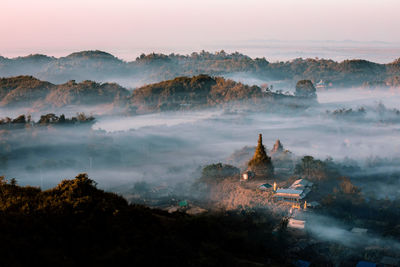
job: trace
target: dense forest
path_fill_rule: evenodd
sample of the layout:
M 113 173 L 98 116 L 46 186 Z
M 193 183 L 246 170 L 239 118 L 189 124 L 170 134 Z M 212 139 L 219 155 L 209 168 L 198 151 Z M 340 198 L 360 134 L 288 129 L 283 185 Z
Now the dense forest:
M 129 107 L 131 112 L 138 113 L 142 113 L 152 111 L 181 110 L 205 107 L 211 107 L 239 101 L 243 104 L 261 104 L 267 101 L 274 103 L 277 99 L 297 102 L 298 106 L 302 103 L 309 104 L 314 101 L 315 97 L 309 97 L 286 95 L 263 90 L 257 86 L 249 86 L 219 77 L 213 77 L 206 75 L 199 75 L 191 77 L 180 77 L 170 80 L 142 87 L 134 90 L 128 102 Z
M 143 86 L 131 92 L 115 83 L 99 83 L 91 81 L 85 81 L 77 83 L 73 80 L 66 83 L 57 85 L 37 79 L 31 76 L 20 76 L 0 79 L 0 107 L 7 108 L 29 107 L 35 111 L 48 111 L 73 105 L 80 106 L 111 105 L 111 110 L 125 111 L 131 113 L 142 113 L 172 110 L 186 110 L 194 108 L 200 108 L 213 107 L 237 101 L 245 103 L 258 104 L 267 101 L 273 104 L 279 102 L 275 100 L 285 100 L 296 106 L 304 104 L 308 105 L 316 99 L 315 89 L 310 81 L 314 94 L 307 93 L 307 87 L 296 90 L 296 96 L 274 92 L 255 86 L 250 86 L 220 77 L 212 77 L 208 75 L 199 75 L 191 77 L 180 77 L 158 83 Z
M 267 262 L 273 266 L 290 265 L 283 252 L 288 246 L 286 233 L 272 235 L 272 226 L 280 221 L 272 214 L 267 215 L 256 212 L 230 212 L 191 216 L 179 212 L 171 214 L 167 212 L 138 205 L 129 204 L 123 197 L 96 188 L 96 183 L 85 174 L 79 174 L 75 179 L 62 181 L 55 187 L 44 191 L 39 188 L 27 186 L 19 186 L 14 178 L 9 181 L 0 176 L 0 233 L 2 237 L 1 248 L 2 264 L 9 266 L 23 266 L 36 264 L 64 266 L 89 265 L 105 266 L 127 264 L 141 266 L 171 265 L 178 266 L 255 266 Z
M 18 77 L 4 78 L 0 78 L 0 106 L 14 108 L 26 106 L 42 109 L 52 107 L 60 107 L 68 105 L 94 105 L 111 103 L 130 94 L 126 89 L 114 83 L 98 83 L 91 81 L 85 81 L 77 83 L 73 80 L 66 83 L 57 85 L 47 82 L 39 80 L 31 76 L 16 76 Z
M 78 81 L 93 80 L 104 82 L 115 81 L 130 87 L 172 79 L 176 77 L 198 75 L 203 73 L 215 76 L 222 76 L 233 73 L 241 73 L 265 80 L 284 80 L 293 85 L 300 79 L 309 79 L 315 83 L 321 80 L 336 87 L 364 86 L 400 86 L 400 59 L 387 64 L 381 64 L 359 59 L 346 60 L 339 62 L 327 59 L 306 59 L 300 58 L 283 62 L 270 62 L 263 58 L 251 58 L 237 52 L 229 54 L 223 51 L 212 53 L 204 51 L 187 55 L 172 54 L 168 55 L 152 53 L 147 55 L 142 54 L 134 61 L 126 62 L 108 53 L 100 51 L 83 51 L 71 54 L 65 57 L 57 58 L 40 55 L 31 55 L 24 57 L 10 58 L 0 57 L 0 76 L 5 77 L 21 75 L 32 75 L 38 78 L 55 83 L 64 83 L 73 79 Z
M 4 118 L 0 118 L 0 129 L 4 128 L 6 125 L 6 129 L 10 129 L 12 127 L 18 127 L 16 128 L 25 127 L 41 126 L 58 125 L 64 125 L 79 124 L 94 123 L 95 118 L 92 116 L 88 116 L 83 113 L 78 113 L 76 117 L 66 118 L 64 114 L 58 116 L 52 113 L 48 113 L 50 114 L 41 115 L 39 120 L 36 122 L 32 119 L 31 115 L 25 115 L 23 114 L 13 119 L 9 117 Z

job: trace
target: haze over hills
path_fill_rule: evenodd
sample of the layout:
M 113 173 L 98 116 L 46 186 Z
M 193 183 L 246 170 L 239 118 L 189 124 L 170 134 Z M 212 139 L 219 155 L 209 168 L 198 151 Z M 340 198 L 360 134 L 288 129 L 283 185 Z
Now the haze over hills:
M 131 62 L 124 61 L 108 53 L 96 50 L 97 51 L 85 51 L 73 53 L 65 57 L 56 58 L 43 55 L 31 55 L 24 57 L 10 58 L 0 57 L 0 77 L 7 77 L 21 75 L 30 75 L 54 83 L 64 83 L 70 80 L 94 80 L 100 82 L 117 82 L 122 85 L 130 88 L 174 78 L 180 76 L 191 76 L 205 73 L 214 76 L 228 76 L 254 78 L 267 83 L 271 82 L 282 81 L 292 85 L 300 79 L 309 79 L 315 82 L 322 80 L 336 87 L 344 87 L 359 86 L 365 83 L 378 83 L 385 86 L 399 86 L 400 64 L 399 59 L 387 64 L 381 64 L 359 59 L 346 60 L 339 62 L 327 59 L 304 59 L 300 58 L 284 62 L 270 62 L 264 58 L 251 58 L 237 52 L 229 54 L 223 51 L 212 53 L 203 51 L 199 53 L 195 52 L 189 55 L 172 54 L 168 55 L 154 53 L 141 55 Z
M 370 93 L 368 100 L 379 101 L 383 94 L 394 93 L 389 97 L 397 106 L 398 90 L 317 90 L 310 80 L 297 80 L 294 93 L 273 92 L 270 85 L 248 85 L 222 77 L 250 67 L 252 77 L 272 70 L 271 64 L 262 59 L 254 60 L 241 55 L 199 55 L 196 60 L 184 56 L 142 55 L 135 63 L 124 63 L 104 52 L 88 53 L 71 56 L 71 75 L 99 74 L 103 72 L 85 72 L 85 68 L 111 71 L 122 66 L 129 72 L 130 64 L 145 74 L 173 76 L 176 71 L 205 70 L 226 73 L 220 76 L 205 74 L 180 76 L 128 90 L 116 83 L 71 80 L 64 83 L 55 83 L 24 75 L 0 79 L 0 110 L 7 117 L 0 120 L 0 170 L 10 178 L 9 182 L 0 176 L 0 189 L 4 191 L 1 201 L 3 213 L 3 230 L 8 246 L 3 249 L 9 256 L 3 261 L 18 263 L 18 251 L 21 241 L 36 245 L 29 255 L 48 255 L 38 262 L 59 261 L 68 266 L 82 261 L 108 263 L 127 260 L 142 265 L 155 251 L 158 255 L 154 262 L 166 262 L 171 255 L 183 265 L 202 266 L 204 262 L 210 266 L 292 266 L 297 259 L 306 260 L 317 266 L 335 265 L 354 266 L 358 260 L 366 258 L 377 262 L 385 255 L 400 257 L 398 213 L 399 156 L 398 127 L 400 111 L 384 102 L 375 106 L 368 105 L 368 101 L 357 109 L 352 106 L 352 91 L 357 94 Z M 315 184 L 298 212 L 304 216 L 305 228 L 297 232 L 289 226 L 291 203 L 275 201 L 275 181 L 280 189 L 287 187 L 301 177 Z M 326 61 L 331 68 L 327 74 L 357 83 L 379 72 L 396 71 L 397 61 L 390 67 L 365 61 L 348 61 L 340 63 Z M 282 64 L 278 69 L 285 69 L 284 76 L 301 69 L 306 73 L 308 64 L 317 64 L 309 73 L 319 73 L 321 60 L 300 60 Z M 80 112 L 76 117 L 63 114 L 62 109 L 71 106 L 75 114 L 90 106 L 104 108 L 107 104 L 120 112 L 89 115 Z M 100 188 L 123 194 L 125 199 L 96 189 L 95 183 L 82 174 L 74 180 L 59 182 L 63 178 L 83 172 L 89 173 L 99 182 Z M 11 116 L 12 109 L 26 106 L 41 113 L 40 119 L 30 115 Z M 361 226 L 374 234 L 360 239 L 349 230 Z M 317 102 L 317 94 L 330 94 L 330 101 Z M 69 250 L 73 242 L 80 242 L 78 254 Z M 35 56 L 39 60 L 57 63 L 58 59 Z M 247 182 L 241 181 L 244 173 L 256 175 Z M 187 70 L 176 64 L 185 60 L 191 64 Z M 258 133 L 262 133 L 257 150 L 253 147 Z M 331 71 L 336 63 L 342 67 L 335 72 Z M 40 189 L 23 185 L 36 185 L 49 190 Z M 185 254 L 182 258 L 176 256 L 177 250 Z M 315 209 L 305 204 L 317 202 Z M 262 141 L 275 147 L 264 148 Z M 330 235 L 337 228 L 341 235 Z M 381 82 L 362 82 L 370 86 Z M 59 246 L 41 245 L 59 242 Z M 321 217 L 330 223 L 320 222 Z M 20 228 L 26 231 L 20 236 Z
M 400 266 L 400 39 L 399 0 L 364 1 L 358 0 L 211 1 L 177 0 L 123 0 L 109 1 L 87 0 L 1 0 L 0 26 L 0 266 L 77 266 L 294 267 L 389 267 Z

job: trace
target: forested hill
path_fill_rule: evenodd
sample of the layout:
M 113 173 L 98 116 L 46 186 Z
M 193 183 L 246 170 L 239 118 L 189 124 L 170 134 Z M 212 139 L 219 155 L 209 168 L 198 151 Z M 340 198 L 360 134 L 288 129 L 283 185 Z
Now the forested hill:
M 49 82 L 39 80 L 31 76 L 16 76 L 18 77 L 4 78 L 0 78 L 0 107 L 13 107 L 13 108 L 25 106 L 41 109 L 52 107 L 61 107 L 69 105 L 94 105 L 111 103 L 129 95 L 129 91 L 115 83 L 98 83 L 91 81 L 85 81 L 77 83 L 73 80 L 63 84 L 56 85 Z
M 148 85 L 135 89 L 132 93 L 115 83 L 98 83 L 91 81 L 85 81 L 78 83 L 72 81 L 57 85 L 37 79 L 31 76 L 22 76 L 0 79 L 0 107 L 30 107 L 34 110 L 52 112 L 56 109 L 73 105 L 82 107 L 86 106 L 107 104 L 119 111 L 126 111 L 135 114 L 175 110 L 184 110 L 213 107 L 228 104 L 233 104 L 238 101 L 245 104 L 262 104 L 260 106 L 275 104 L 286 104 L 283 100 L 293 100 L 298 105 L 309 105 L 316 101 L 315 92 L 309 96 L 304 94 L 286 95 L 269 91 L 267 87 L 263 89 L 257 86 L 249 86 L 219 77 L 212 77 L 205 74 L 191 77 L 180 77 L 170 80 Z M 311 90 L 316 90 L 310 81 Z
M 195 108 L 196 107 L 211 107 L 233 101 L 244 100 L 251 100 L 256 101 L 261 99 L 263 95 L 260 88 L 256 86 L 249 86 L 219 77 L 214 78 L 207 75 L 200 75 L 192 77 L 179 77 L 172 80 L 165 81 L 158 83 L 144 86 L 133 91 L 132 95 L 129 99 L 128 105 L 138 113 L 153 111 L 175 110 Z
M 135 89 L 127 101 L 127 105 L 131 113 L 143 113 L 176 110 L 183 110 L 214 107 L 221 106 L 235 106 L 235 105 L 259 108 L 266 110 L 275 110 L 283 106 L 290 106 L 294 108 L 308 106 L 316 103 L 315 89 L 311 82 L 307 85 L 312 88 L 297 86 L 295 95 L 287 95 L 269 91 L 267 87 L 263 89 L 257 86 L 250 86 L 220 77 L 213 77 L 206 75 L 199 75 L 191 77 L 178 77 L 174 79 L 141 87 L 142 88 Z M 311 94 L 306 90 L 311 90 Z
M 7 77 L 21 75 L 30 75 L 54 83 L 64 83 L 72 79 L 77 81 L 94 80 L 101 82 L 113 81 L 128 87 L 133 87 L 175 78 L 181 76 L 192 76 L 204 73 L 213 76 L 222 76 L 234 73 L 243 73 L 262 80 L 282 80 L 294 85 L 297 80 L 308 79 L 315 83 L 321 80 L 338 87 L 355 86 L 360 86 L 364 84 L 377 84 L 385 86 L 400 86 L 400 59 L 387 64 L 380 64 L 357 59 L 339 62 L 325 59 L 299 59 L 283 62 L 270 62 L 264 58 L 252 58 L 236 52 L 231 54 L 222 51 L 214 53 L 203 52 L 184 55 L 172 54 L 168 55 L 152 53 L 147 55 L 143 54 L 131 62 L 126 62 L 108 53 L 100 51 L 83 51 L 59 58 L 50 57 L 43 55 L 32 55 L 24 57 L 10 58 L 0 57 L 0 77 Z

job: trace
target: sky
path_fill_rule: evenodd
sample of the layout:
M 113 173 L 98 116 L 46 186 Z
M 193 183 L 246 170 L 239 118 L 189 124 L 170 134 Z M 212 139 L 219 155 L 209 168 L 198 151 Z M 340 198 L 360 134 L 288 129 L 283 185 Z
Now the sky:
M 34 53 L 41 53 L 57 56 L 65 55 L 74 51 L 97 49 L 108 51 L 126 58 L 131 54 L 150 51 L 187 53 L 203 49 L 218 50 L 226 47 L 236 50 L 253 44 L 264 45 L 271 44 L 272 40 L 287 42 L 311 40 L 315 41 L 330 40 L 338 41 L 353 40 L 360 42 L 380 41 L 393 48 L 400 48 L 400 36 L 398 32 L 400 25 L 398 13 L 400 9 L 400 0 L 240 0 L 95 0 L 0 0 L 0 55 L 9 57 Z

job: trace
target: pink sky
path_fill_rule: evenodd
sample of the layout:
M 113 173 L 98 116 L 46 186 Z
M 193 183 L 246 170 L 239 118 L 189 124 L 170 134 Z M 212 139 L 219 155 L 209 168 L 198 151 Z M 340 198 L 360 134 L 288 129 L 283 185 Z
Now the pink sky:
M 371 41 L 375 40 L 399 43 L 400 18 L 398 14 L 400 7 L 400 0 L 278 0 L 274 1 L 262 0 L 184 0 L 36 0 L 1 0 L 0 5 L 0 55 L 7 56 L 25 55 L 32 53 L 43 53 L 51 55 L 65 55 L 73 51 L 97 49 L 113 52 L 123 51 L 154 50 L 174 51 L 189 50 L 194 51 L 213 46 L 241 43 L 251 40 L 277 39 L 282 40 L 346 40 Z

